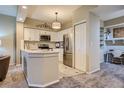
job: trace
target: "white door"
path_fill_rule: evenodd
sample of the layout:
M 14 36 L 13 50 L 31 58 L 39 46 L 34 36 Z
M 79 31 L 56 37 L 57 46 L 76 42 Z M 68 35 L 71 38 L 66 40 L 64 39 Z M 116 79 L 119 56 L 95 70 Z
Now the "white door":
M 82 24 L 75 25 L 75 68 L 82 71 L 86 71 L 86 23 L 80 23 Z

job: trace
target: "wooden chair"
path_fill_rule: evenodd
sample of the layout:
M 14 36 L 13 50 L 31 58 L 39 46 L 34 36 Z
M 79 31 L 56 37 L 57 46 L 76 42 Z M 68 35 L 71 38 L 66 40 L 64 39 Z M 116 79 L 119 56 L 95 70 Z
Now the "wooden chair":
M 2 81 L 6 78 L 6 74 L 7 74 L 10 60 L 10 56 L 2 56 L 4 57 L 0 57 L 0 81 Z

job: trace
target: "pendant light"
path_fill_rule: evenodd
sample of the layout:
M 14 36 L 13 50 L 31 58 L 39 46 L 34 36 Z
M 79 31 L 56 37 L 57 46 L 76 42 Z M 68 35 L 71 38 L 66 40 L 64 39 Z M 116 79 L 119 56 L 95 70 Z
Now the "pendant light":
M 52 28 L 55 29 L 61 29 L 61 24 L 58 20 L 57 22 L 57 18 L 58 12 L 55 12 L 56 18 L 56 22 L 55 20 L 52 24 Z

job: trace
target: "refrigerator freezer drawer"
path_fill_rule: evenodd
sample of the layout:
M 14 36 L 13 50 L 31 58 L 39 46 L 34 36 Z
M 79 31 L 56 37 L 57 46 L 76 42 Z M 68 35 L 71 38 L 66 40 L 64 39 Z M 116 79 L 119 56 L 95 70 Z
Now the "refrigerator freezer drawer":
M 71 67 L 72 67 L 72 54 L 64 54 L 64 63 L 63 61 L 64 65 Z

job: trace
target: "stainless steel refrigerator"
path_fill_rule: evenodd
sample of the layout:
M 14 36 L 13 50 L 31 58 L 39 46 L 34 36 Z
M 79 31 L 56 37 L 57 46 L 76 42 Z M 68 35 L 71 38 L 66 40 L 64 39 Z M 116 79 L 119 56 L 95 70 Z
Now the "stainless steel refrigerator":
M 72 36 L 69 34 L 65 34 L 63 37 L 64 40 L 63 41 L 64 55 L 64 59 L 63 64 L 67 66 L 72 67 Z

